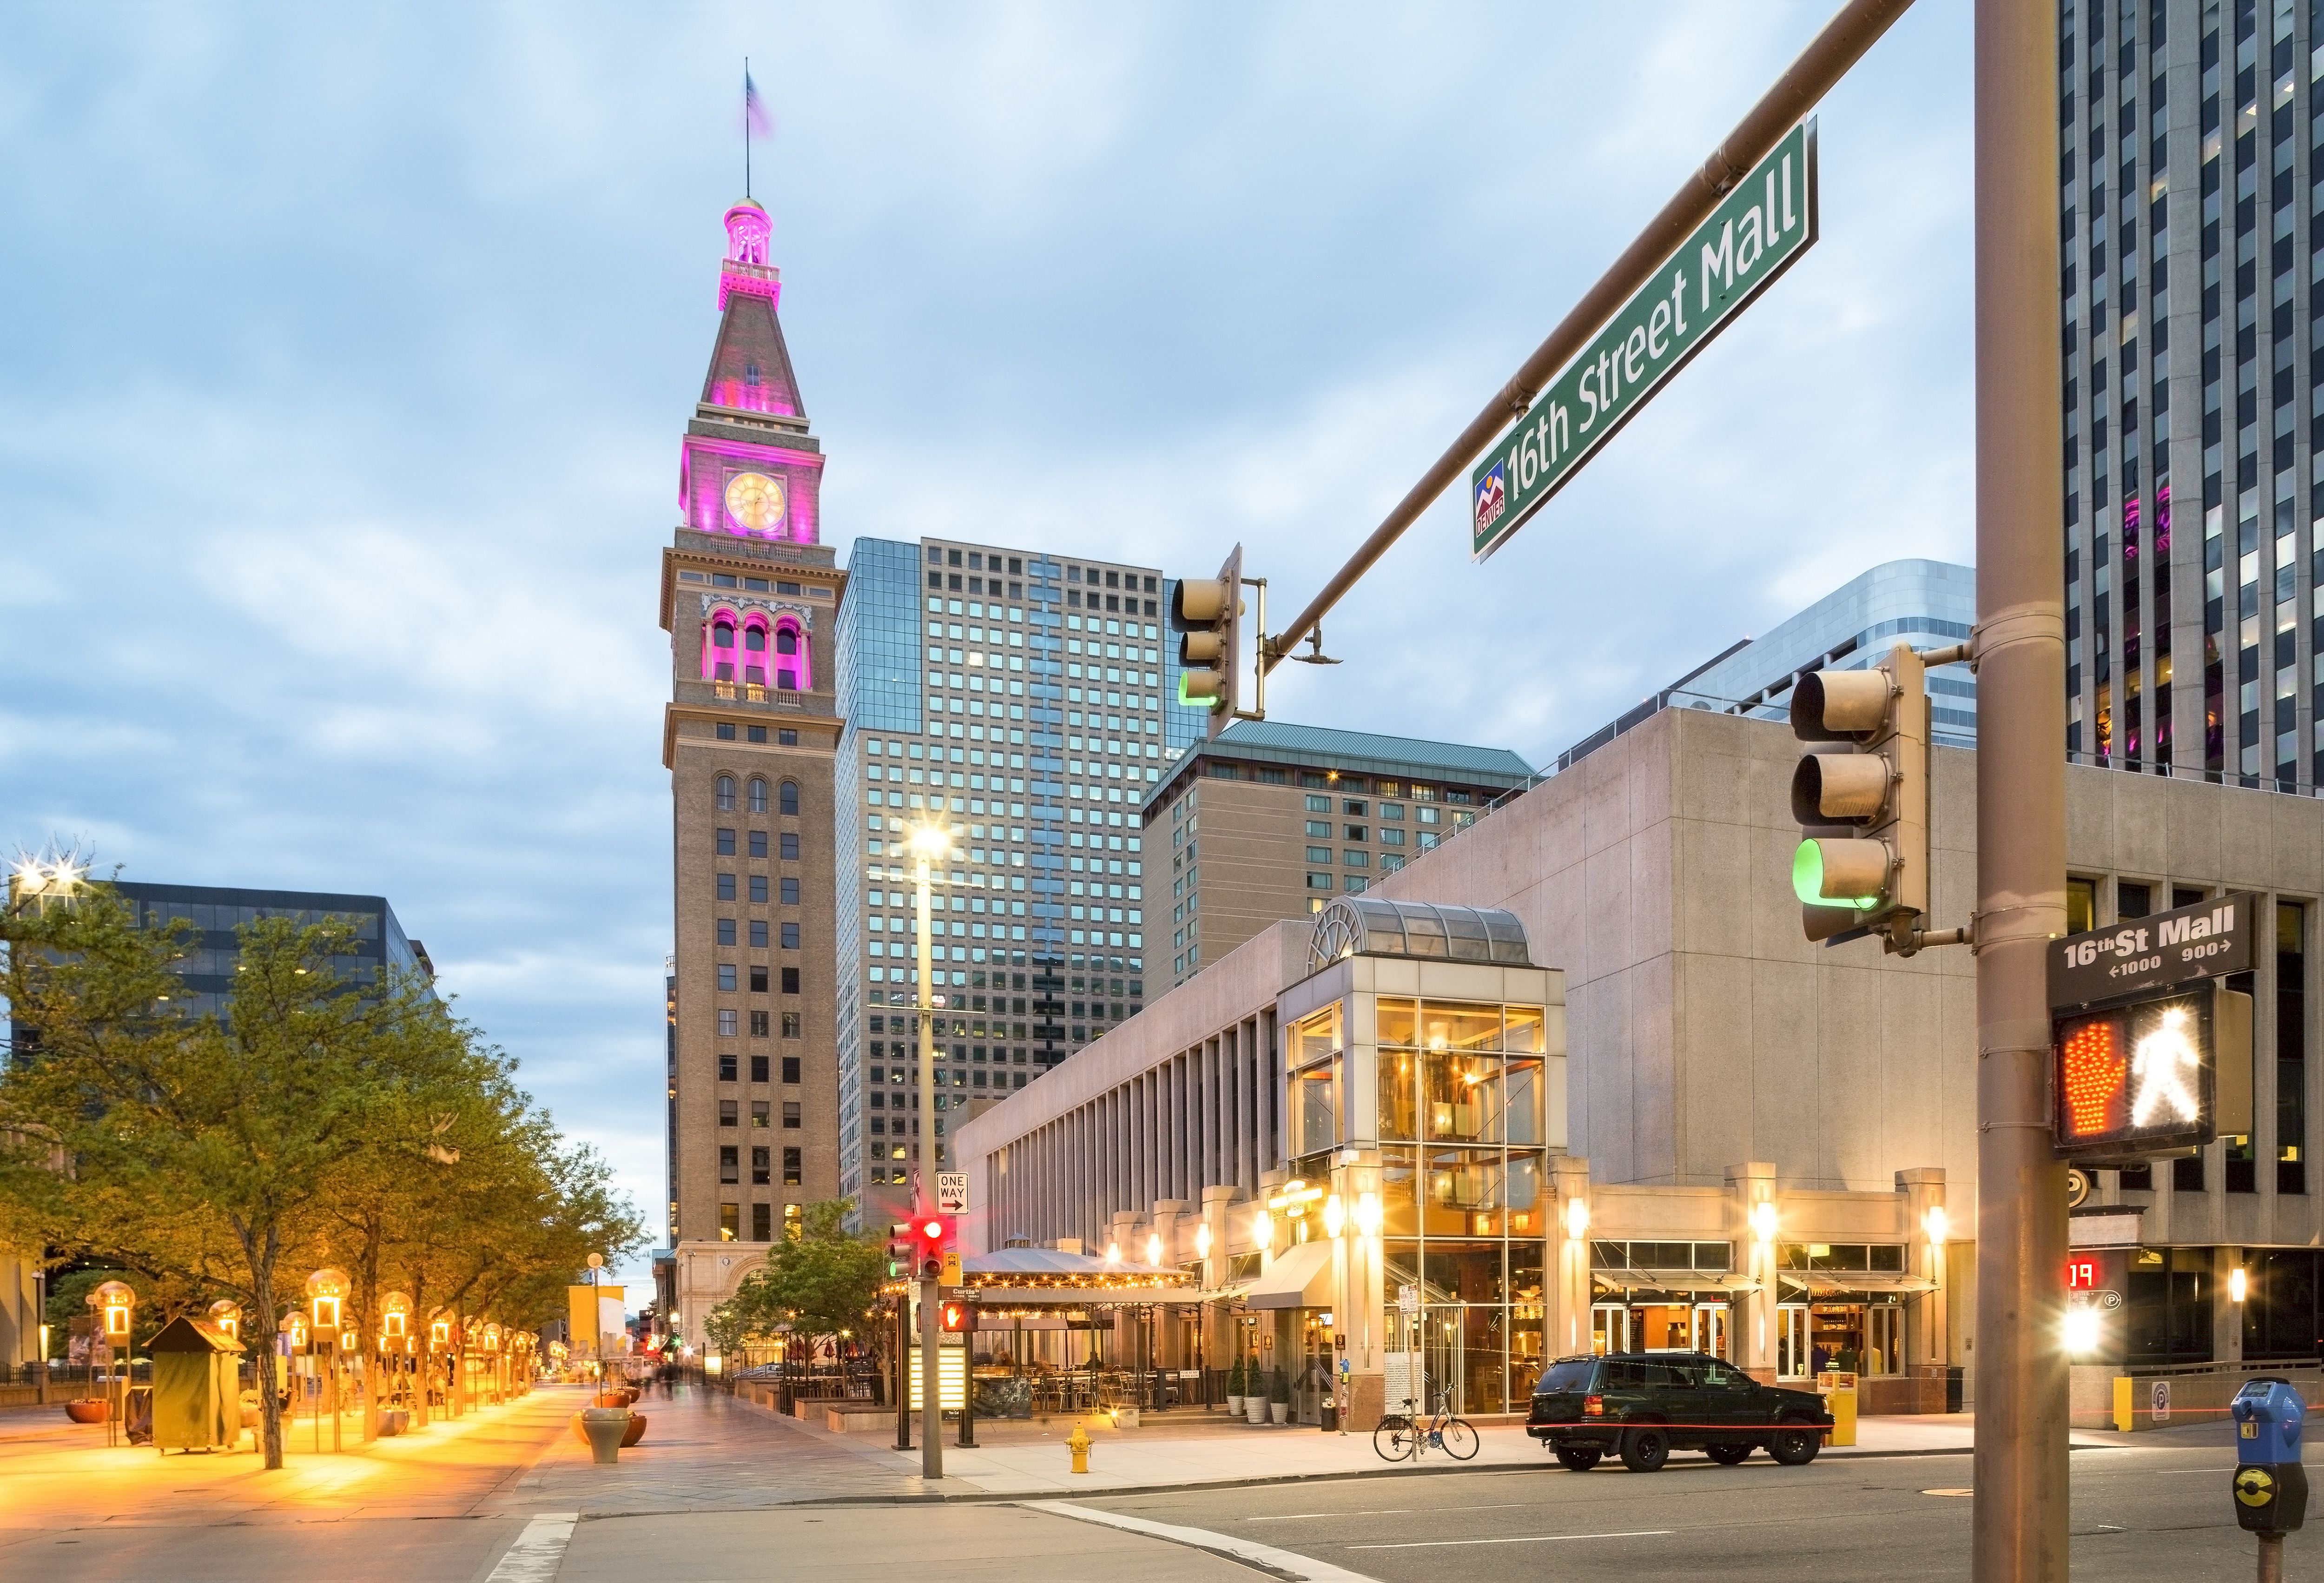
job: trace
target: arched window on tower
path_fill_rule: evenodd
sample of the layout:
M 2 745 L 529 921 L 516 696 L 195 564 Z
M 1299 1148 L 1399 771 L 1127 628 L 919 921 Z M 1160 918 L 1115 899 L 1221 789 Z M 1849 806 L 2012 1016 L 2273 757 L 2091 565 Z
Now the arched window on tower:
M 748 782 L 748 811 L 756 814 L 765 814 L 768 810 L 768 783 L 762 780 L 754 778 Z
M 767 683 L 766 651 L 768 647 L 768 631 L 762 619 L 755 616 L 746 619 L 742 633 L 742 679 L 746 682 L 764 687 Z
M 810 690 L 813 685 L 810 671 L 810 655 L 802 632 L 793 618 L 779 617 L 774 635 L 776 687 L 787 690 Z
M 735 680 L 737 619 L 731 611 L 720 610 L 713 614 L 706 626 L 702 673 L 705 680 L 731 682 Z
M 779 810 L 780 814 L 794 816 L 799 813 L 799 795 L 798 783 L 788 780 L 780 783 L 779 794 Z
M 715 784 L 715 801 L 716 809 L 723 811 L 732 811 L 735 806 L 735 782 L 732 776 L 722 774 L 716 778 Z

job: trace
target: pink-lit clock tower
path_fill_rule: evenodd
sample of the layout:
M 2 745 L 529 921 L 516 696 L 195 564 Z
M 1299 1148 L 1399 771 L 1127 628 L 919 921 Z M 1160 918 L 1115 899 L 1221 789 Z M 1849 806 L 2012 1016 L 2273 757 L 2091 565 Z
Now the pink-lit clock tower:
M 671 641 L 672 693 L 664 717 L 663 756 L 673 791 L 674 946 L 669 977 L 667 1254 L 656 1259 L 660 1310 L 700 1356 L 703 1316 L 726 1297 L 807 1204 L 838 1196 L 838 1142 L 834 977 L 833 765 L 839 733 L 833 674 L 835 623 L 845 580 L 820 534 L 821 448 L 810 429 L 779 319 L 781 278 L 770 257 L 771 219 L 748 198 L 728 209 L 717 296 L 720 320 L 706 380 L 681 446 L 678 528 L 661 560 L 660 620 Z

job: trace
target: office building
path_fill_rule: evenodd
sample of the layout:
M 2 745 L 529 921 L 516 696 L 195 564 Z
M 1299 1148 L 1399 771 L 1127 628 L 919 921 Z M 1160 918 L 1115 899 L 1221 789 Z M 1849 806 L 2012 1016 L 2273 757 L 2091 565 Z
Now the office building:
M 2316 521 L 2324 512 L 2314 386 L 2323 284 L 2313 138 L 2323 129 L 2315 51 L 2324 44 L 2324 8 L 2309 0 L 2154 0 L 2134 6 L 2075 0 L 2061 5 L 2060 151 L 2069 745 L 2076 762 L 2306 794 L 2315 790 Z
M 138 927 L 162 927 L 176 920 L 189 925 L 191 952 L 179 970 L 185 983 L 184 1007 L 189 1015 L 225 1014 L 240 953 L 238 929 L 263 919 L 282 918 L 301 925 L 336 920 L 350 925 L 355 936 L 351 956 L 336 968 L 350 985 L 380 985 L 389 972 L 414 973 L 431 982 L 435 973 L 423 944 L 407 936 L 389 903 L 381 896 L 118 881 L 112 887 L 133 908 Z
M 1420 1287 L 1433 1379 L 1452 1382 L 1471 1411 L 1517 1401 L 1539 1356 L 1638 1347 L 1710 1349 L 1763 1376 L 1805 1383 L 1820 1365 L 1860 1373 L 1867 1411 L 1937 1411 L 1950 1367 L 1976 1393 L 1977 1041 L 1975 962 L 1966 949 L 1887 957 L 1872 940 L 1821 947 L 1803 940 L 1788 874 L 1796 835 L 1787 791 L 1800 745 L 1781 724 L 1671 707 L 1315 920 L 1276 926 L 1161 997 L 1050 1079 L 972 1118 L 961 1138 L 979 1242 L 1102 1238 L 1129 1248 L 1162 1236 L 1161 1263 L 1207 1255 L 1218 1340 L 1256 1328 L 1294 1363 L 1326 1350 L 1334 1334 L 1385 1338 L 1357 1380 L 1405 1344 L 1394 1288 Z M 2083 929 L 2252 891 L 2276 941 L 2233 986 L 2254 997 L 2255 1131 L 2141 1170 L 2098 1170 L 2070 1235 L 2091 1285 L 2119 1296 L 2074 1354 L 2078 1422 L 2107 1422 L 2115 1375 L 2194 1365 L 2312 1361 L 2324 1280 L 2324 1200 L 2309 1169 L 2319 1118 L 2318 901 L 2324 896 L 2324 805 L 2232 785 L 2067 768 L 2069 926 Z M 1933 923 L 1966 919 L 1975 889 L 1974 751 L 1932 750 Z M 1508 1102 L 1498 1111 L 1470 1097 L 1493 1081 Z
M 1138 807 L 1164 768 L 1204 728 L 1205 714 L 1180 702 L 1176 647 L 1166 631 L 1171 581 L 1163 571 L 1084 554 L 931 537 L 913 542 L 858 539 L 837 625 L 838 744 L 835 909 L 840 1187 L 871 1224 L 909 1210 L 916 1083 L 914 866 L 903 845 L 911 826 L 941 820 L 954 835 L 951 859 L 936 866 L 932 947 L 945 1004 L 938 1022 L 942 1122 L 958 1120 L 975 1102 L 1018 1088 L 1144 1005 L 1153 914 Z
M 833 675 L 835 619 L 846 579 L 819 536 L 820 447 L 809 426 L 778 318 L 780 278 L 768 254 L 771 226 L 764 210 L 746 198 L 725 213 L 728 248 L 719 273 L 720 324 L 700 398 L 682 439 L 678 526 L 660 560 L 659 619 L 671 642 L 672 689 L 661 740 L 674 801 L 674 950 L 668 978 L 669 1190 L 657 1293 L 682 1337 L 698 1345 L 702 1316 L 727 1295 L 806 1203 L 837 1196 L 839 1179 L 832 971 L 832 764 L 840 731 Z
M 1155 865 L 1156 977 L 1161 977 L 1161 852 L 1169 853 L 1169 984 L 1178 983 L 1277 921 L 1316 912 L 1335 894 L 1355 894 L 1470 821 L 1493 799 L 1529 783 L 1533 769 L 1512 752 L 1268 721 L 1237 721 L 1216 737 L 1199 741 L 1167 770 L 1139 810 Z
M 1788 719 L 1792 686 L 1802 676 L 1822 668 L 1858 669 L 1875 663 L 1899 642 L 1923 650 L 1954 644 L 1969 637 L 1975 619 L 1975 572 L 1970 567 L 1923 560 L 1904 560 L 1875 567 L 1755 638 L 1743 638 L 1562 753 L 1552 773 L 1562 771 L 1666 707 L 1688 708 L 1766 719 Z M 1932 741 L 1947 745 L 1975 745 L 1975 679 L 1968 665 L 1933 667 L 1927 674 Z

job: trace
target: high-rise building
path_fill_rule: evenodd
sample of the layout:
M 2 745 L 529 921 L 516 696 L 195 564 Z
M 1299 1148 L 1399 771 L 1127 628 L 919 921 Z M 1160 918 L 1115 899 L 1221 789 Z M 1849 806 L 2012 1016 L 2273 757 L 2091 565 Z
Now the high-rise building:
M 657 1273 L 680 1335 L 699 1343 L 702 1319 L 804 1205 L 838 1193 L 838 1143 L 832 969 L 832 763 L 841 732 L 833 679 L 835 620 L 846 579 L 819 539 L 820 445 L 811 433 L 778 318 L 780 276 L 769 259 L 770 218 L 747 198 L 724 215 L 729 244 L 719 278 L 720 326 L 700 399 L 682 440 L 678 527 L 660 565 L 660 621 L 671 639 L 672 690 L 662 736 L 674 810 L 674 963 L 669 976 L 670 1191 L 667 1211 L 671 1267 Z
M 1169 879 L 1168 986 L 1178 984 L 1276 922 L 1320 910 L 1333 895 L 1358 893 L 1473 820 L 1479 809 L 1532 780 L 1533 768 L 1513 752 L 1268 721 L 1237 721 L 1215 737 L 1197 742 L 1167 769 L 1139 810 L 1152 864 L 1156 978 L 1162 978 L 1162 879 Z
M 1823 669 L 1859 669 L 1874 664 L 1899 642 L 1922 649 L 1951 645 L 1969 636 L 1975 618 L 1975 572 L 1971 567 L 1924 560 L 1904 560 L 1876 566 L 1755 638 L 1739 640 L 1563 752 L 1551 773 L 1561 772 L 1667 707 L 1682 707 L 1767 719 L 1788 719 L 1792 685 L 1802 676 Z M 1967 664 L 1937 667 L 1928 671 L 1932 740 L 1944 745 L 1974 746 L 1976 680 Z
M 2315 789 L 2315 523 L 2324 513 L 2313 382 L 2323 373 L 2324 243 L 2312 141 L 2324 134 L 2317 51 L 2324 42 L 2320 0 L 2066 0 L 2060 5 L 2060 150 L 2069 749 L 2075 762 L 2308 793 Z
M 934 874 L 931 991 L 945 997 L 936 1030 L 944 1121 L 1028 1081 L 1144 1004 L 1151 914 L 1138 806 L 1164 767 L 1204 728 L 1203 710 L 1179 702 L 1180 666 L 1166 628 L 1171 581 L 1161 570 L 1088 555 L 929 537 L 914 542 L 856 540 L 837 629 L 838 746 L 835 912 L 840 1187 L 868 1223 L 909 1211 L 915 1105 L 917 942 L 908 830 L 941 821 L 953 834 L 953 857 Z
M 188 1015 L 225 1014 L 240 955 L 239 927 L 278 917 L 303 925 L 328 921 L 345 921 L 355 932 L 351 958 L 335 969 L 351 986 L 380 986 L 391 972 L 418 974 L 431 981 L 435 973 L 423 944 L 407 937 L 390 903 L 382 896 L 144 882 L 117 881 L 111 886 L 131 907 L 138 928 L 162 928 L 176 921 L 189 926 L 191 953 L 179 968 L 185 984 L 181 1008 Z

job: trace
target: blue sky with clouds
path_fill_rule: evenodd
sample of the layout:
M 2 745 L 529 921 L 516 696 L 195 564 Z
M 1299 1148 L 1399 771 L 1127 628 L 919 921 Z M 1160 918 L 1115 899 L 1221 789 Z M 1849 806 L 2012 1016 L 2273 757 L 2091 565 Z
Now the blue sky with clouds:
M 654 610 L 659 553 L 676 519 L 677 444 L 711 347 L 721 211 L 742 190 L 738 87 L 745 53 L 779 125 L 755 185 L 774 217 L 787 334 L 827 466 L 827 538 L 936 534 L 1048 544 L 1207 572 L 1237 540 L 1286 610 L 1304 602 L 1826 17 L 1826 4 L 1661 5 L 794 6 L 33 5 L 0 15 L 0 841 L 79 838 L 132 878 L 385 893 L 469 1015 L 511 1051 L 565 1128 L 604 1149 L 650 1218 L 661 1197 L 659 973 L 669 939 L 669 820 L 658 741 L 669 661 Z M 1966 0 L 1923 0 L 1821 109 L 1821 241 L 1492 562 L 1469 564 L 1462 501 L 1444 499 L 1325 625 L 1338 669 L 1290 668 L 1269 699 L 1280 717 L 1506 745 L 1539 763 L 1695 662 L 1884 559 L 1970 551 L 1969 26 Z

